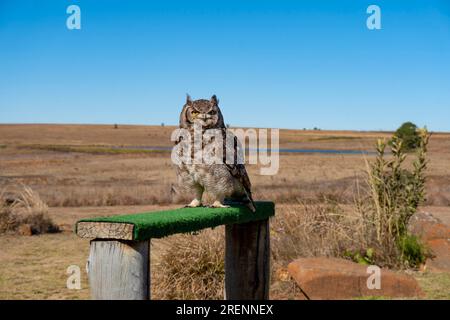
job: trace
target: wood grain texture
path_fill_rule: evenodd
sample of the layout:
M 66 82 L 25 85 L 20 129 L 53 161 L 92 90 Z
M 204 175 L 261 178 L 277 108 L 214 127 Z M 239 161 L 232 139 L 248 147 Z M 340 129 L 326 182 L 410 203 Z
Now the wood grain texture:
M 267 300 L 269 296 L 270 266 L 270 246 L 269 219 L 257 221 L 241 224 L 227 225 L 226 230 L 225 279 L 225 299 L 230 300 Z
M 77 222 L 77 236 L 84 238 L 108 239 L 129 240 L 133 240 L 134 224 L 120 223 L 98 222 Z
M 95 300 L 145 300 L 150 299 L 150 252 L 149 241 L 142 241 L 138 242 L 130 241 L 115 241 L 93 240 L 91 243 L 90 253 L 88 263 L 88 274 L 91 294 L 91 298 Z

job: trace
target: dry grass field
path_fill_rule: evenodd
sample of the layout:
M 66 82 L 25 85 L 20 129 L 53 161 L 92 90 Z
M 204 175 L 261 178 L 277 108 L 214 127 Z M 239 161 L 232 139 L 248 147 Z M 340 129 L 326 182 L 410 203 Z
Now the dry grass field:
M 117 150 L 121 146 L 171 147 L 170 135 L 174 127 L 143 126 L 83 125 L 0 125 L 0 190 L 10 190 L 22 185 L 32 188 L 49 207 L 49 214 L 55 223 L 61 226 L 63 232 L 29 237 L 13 235 L 0 235 L 0 299 L 84 299 L 90 296 L 84 267 L 88 252 L 88 241 L 77 238 L 71 231 L 75 221 L 83 217 L 140 212 L 178 207 L 180 203 L 174 203 L 170 193 L 171 184 L 175 182 L 175 176 L 168 151 L 155 151 Z M 318 204 L 327 199 L 345 205 L 352 205 L 356 181 L 362 181 L 365 165 L 364 156 L 370 161 L 372 155 L 305 153 L 281 153 L 280 158 L 280 168 L 278 174 L 273 176 L 260 176 L 258 165 L 248 166 L 256 200 L 274 200 L 277 204 L 277 219 L 281 221 L 285 213 L 295 211 L 302 203 Z M 370 132 L 280 130 L 280 147 L 288 149 L 358 150 L 373 151 L 376 138 L 390 138 L 390 133 Z M 450 134 L 434 134 L 430 140 L 428 180 L 427 185 L 428 198 L 425 210 L 431 212 L 446 222 L 450 224 Z M 282 260 L 275 274 L 272 292 L 274 297 L 291 298 L 292 284 L 284 280 Z M 435 297 L 436 292 L 448 290 L 449 278 L 435 280 L 434 275 L 417 275 L 430 297 Z M 66 285 L 66 270 L 69 265 L 79 265 L 83 271 L 82 290 L 67 290 Z M 153 242 L 154 273 L 158 271 L 159 253 L 163 251 L 168 241 L 177 241 L 173 238 Z

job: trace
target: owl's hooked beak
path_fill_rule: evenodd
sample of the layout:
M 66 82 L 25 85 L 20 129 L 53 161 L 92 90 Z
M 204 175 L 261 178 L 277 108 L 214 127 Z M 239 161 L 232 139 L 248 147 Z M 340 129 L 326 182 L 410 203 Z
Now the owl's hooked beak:
M 211 123 L 211 121 L 210 117 L 208 114 L 200 113 L 194 116 L 193 117 L 193 121 L 198 124 L 202 126 L 202 128 L 206 129 L 210 128 L 215 124 Z

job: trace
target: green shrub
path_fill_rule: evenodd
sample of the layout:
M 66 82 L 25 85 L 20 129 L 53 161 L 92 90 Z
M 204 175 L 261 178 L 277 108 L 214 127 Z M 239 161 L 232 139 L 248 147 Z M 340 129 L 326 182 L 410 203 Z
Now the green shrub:
M 363 253 L 359 252 L 354 252 L 350 250 L 346 250 L 343 255 L 344 258 L 347 258 L 357 263 L 365 265 L 370 265 L 375 263 L 374 260 L 374 249 L 372 248 L 367 248 Z
M 402 255 L 401 258 L 403 262 L 406 267 L 416 267 L 424 263 L 428 254 L 428 253 L 423 243 L 414 235 L 407 233 L 398 239 L 397 243 L 400 251 Z
M 368 165 L 368 181 L 369 193 L 365 199 L 361 199 L 360 210 L 365 217 L 367 238 L 374 237 L 374 243 L 378 248 L 377 256 L 382 257 L 387 264 L 404 265 L 411 267 L 417 267 L 425 260 L 426 254 L 423 245 L 413 236 L 408 233 L 408 226 L 411 218 L 417 211 L 418 206 L 424 202 L 426 197 L 425 188 L 425 173 L 427 166 L 426 158 L 429 135 L 426 129 L 416 130 L 419 140 L 417 144 L 416 157 L 412 162 L 412 169 L 405 165 L 406 157 L 403 140 L 396 135 L 390 140 L 392 157 L 386 160 L 385 151 L 387 145 L 385 141 L 379 140 L 377 146 L 377 156 L 374 162 Z M 371 244 L 371 238 L 366 242 Z
M 414 123 L 410 122 L 405 122 L 401 127 L 396 130 L 394 137 L 395 137 L 402 141 L 402 145 L 403 151 L 407 152 L 412 151 L 418 148 L 420 143 L 421 138 L 420 137 L 418 128 Z

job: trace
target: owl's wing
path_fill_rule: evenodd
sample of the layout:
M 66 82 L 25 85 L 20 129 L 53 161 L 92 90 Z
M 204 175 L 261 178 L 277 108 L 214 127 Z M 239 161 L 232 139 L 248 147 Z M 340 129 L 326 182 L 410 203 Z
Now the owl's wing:
M 234 160 L 231 164 L 226 162 L 226 152 L 224 154 L 224 161 L 228 169 L 234 178 L 235 178 L 241 183 L 244 188 L 246 194 L 249 201 L 249 207 L 253 212 L 256 210 L 251 191 L 251 183 L 247 172 L 244 165 L 238 162 L 238 152 L 240 152 L 239 143 L 237 137 L 233 135 L 233 150 Z M 224 130 L 226 135 L 226 128 L 225 130 Z M 232 134 L 229 131 L 228 134 Z M 226 151 L 226 147 L 225 150 Z

